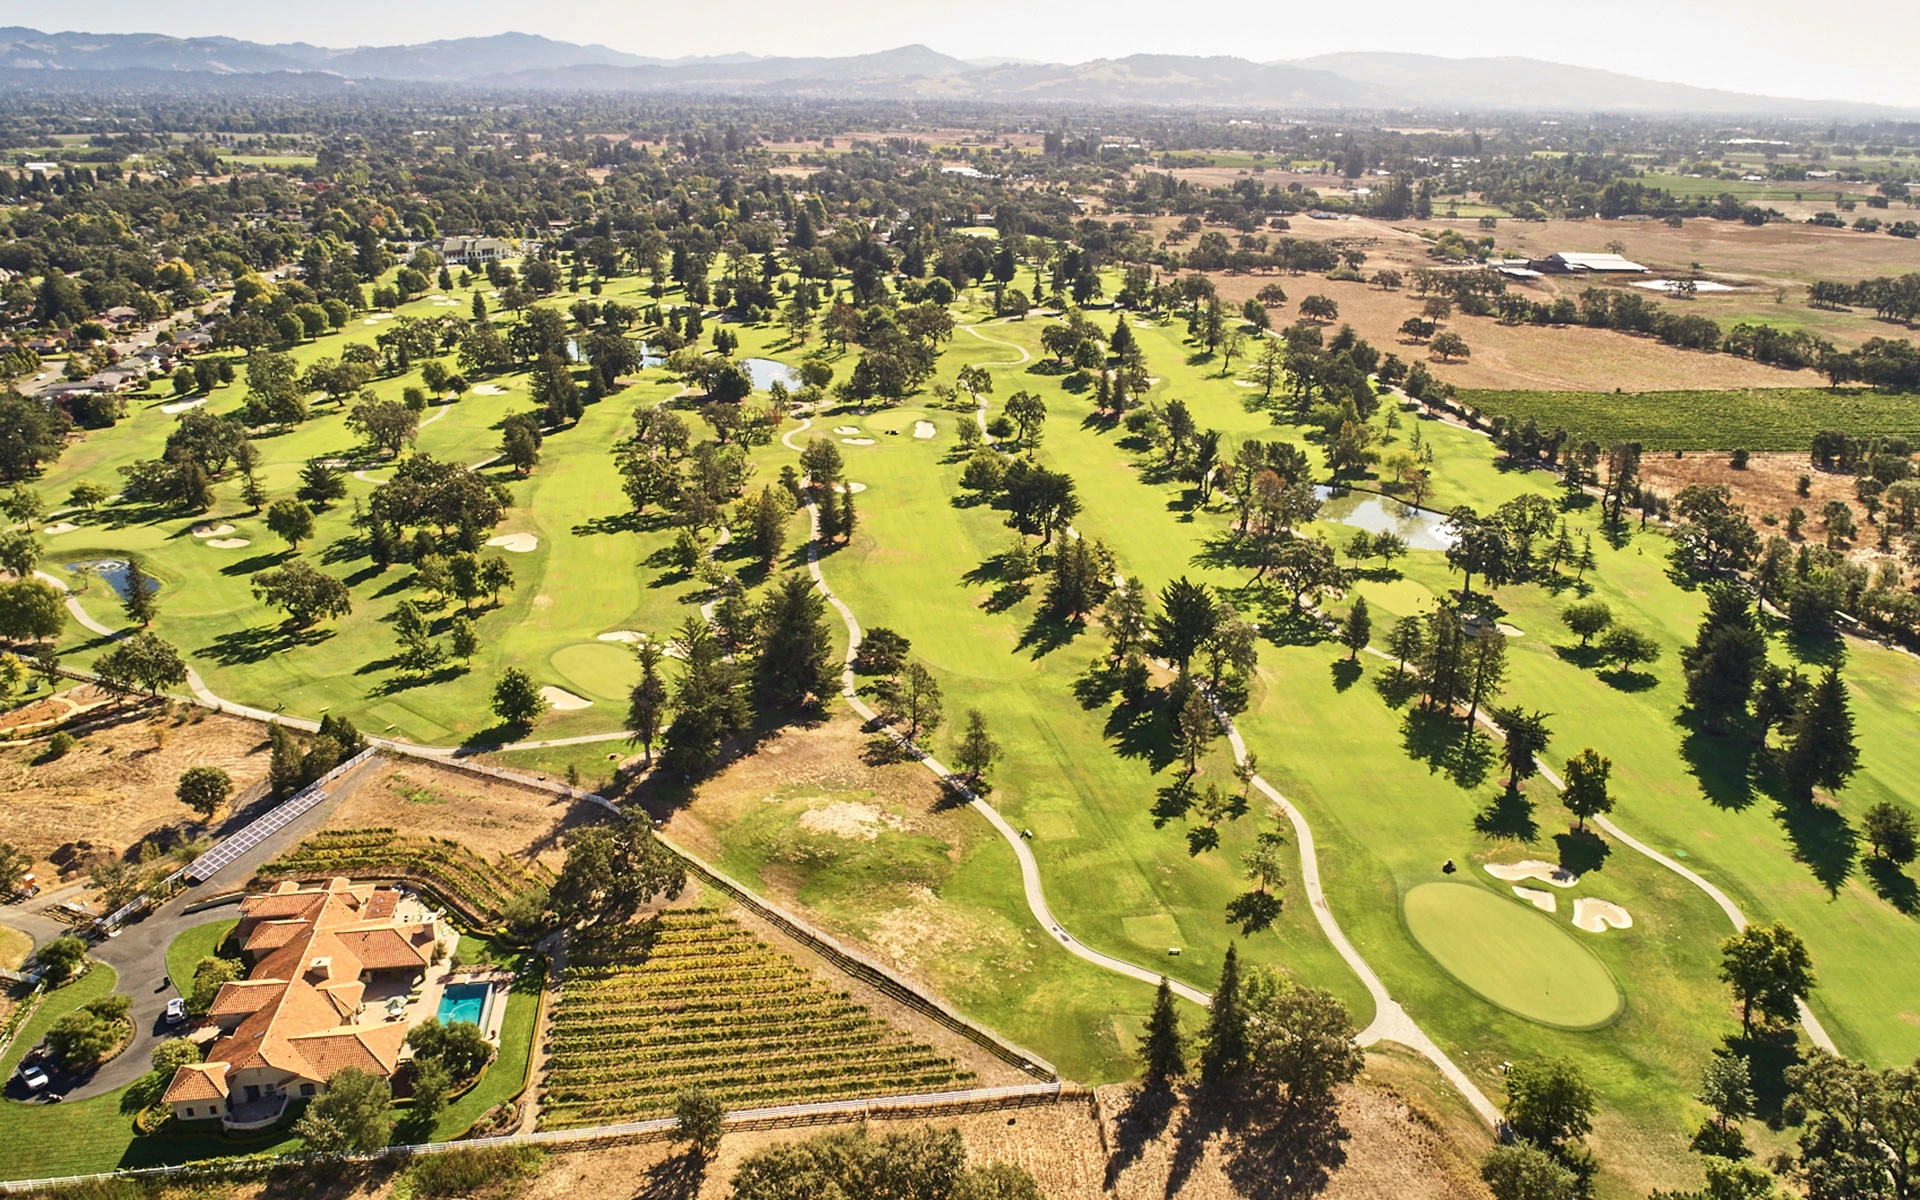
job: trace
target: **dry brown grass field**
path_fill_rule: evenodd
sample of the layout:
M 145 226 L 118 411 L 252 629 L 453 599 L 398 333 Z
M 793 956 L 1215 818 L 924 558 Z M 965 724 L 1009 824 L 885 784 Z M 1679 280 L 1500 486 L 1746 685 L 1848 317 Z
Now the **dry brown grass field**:
M 526 863 L 538 859 L 557 872 L 565 860 L 563 839 L 567 831 L 600 818 L 601 810 L 539 789 L 490 780 L 420 760 L 381 759 L 378 775 L 356 786 L 328 817 L 327 829 L 393 827 L 410 835 L 451 839 L 487 858 L 504 853 Z
M 0 838 L 33 855 L 44 881 L 82 870 L 91 858 L 118 854 L 162 830 L 198 830 L 198 818 L 174 797 L 179 775 L 193 765 L 223 767 L 233 779 L 235 804 L 251 799 L 266 776 L 269 758 L 265 732 L 259 724 L 188 708 L 173 710 L 144 706 L 127 709 L 124 720 L 82 735 L 67 755 L 44 761 L 45 741 L 0 747 Z M 64 846 L 85 849 L 81 855 L 56 864 L 48 859 Z

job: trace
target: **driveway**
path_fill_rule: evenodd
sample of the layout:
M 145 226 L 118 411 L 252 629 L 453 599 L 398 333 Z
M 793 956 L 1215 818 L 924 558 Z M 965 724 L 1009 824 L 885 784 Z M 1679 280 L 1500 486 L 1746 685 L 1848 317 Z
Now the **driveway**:
M 79 1100 L 107 1093 L 132 1082 L 150 1069 L 150 1053 L 159 1042 L 184 1031 L 164 1023 L 166 1001 L 177 993 L 166 970 L 166 950 L 177 936 L 191 927 L 238 916 L 237 906 L 187 913 L 188 904 L 241 884 L 287 848 L 319 829 L 339 803 L 376 772 L 381 760 L 375 756 L 335 782 L 326 799 L 232 863 L 208 883 L 187 889 L 147 916 L 123 927 L 117 936 L 98 940 L 91 948 L 92 956 L 118 972 L 117 993 L 131 997 L 135 1039 L 121 1054 L 64 1092 L 64 1099 Z M 0 909 L 0 920 L 33 936 L 36 945 L 74 930 L 43 912 L 68 892 L 65 888 L 38 898 L 26 909 Z M 56 1077 L 55 1088 L 69 1080 Z

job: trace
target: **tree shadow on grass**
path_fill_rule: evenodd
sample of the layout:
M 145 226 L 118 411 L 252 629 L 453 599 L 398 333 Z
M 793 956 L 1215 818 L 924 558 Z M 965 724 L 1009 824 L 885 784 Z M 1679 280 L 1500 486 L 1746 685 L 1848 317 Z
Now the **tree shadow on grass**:
M 1336 692 L 1345 693 L 1360 679 L 1364 672 L 1364 667 L 1357 659 L 1349 657 L 1335 659 L 1330 668 L 1331 679 Z
M 1857 858 L 1857 833 L 1836 808 L 1815 801 L 1785 800 L 1776 805 L 1775 815 L 1788 835 L 1794 858 L 1809 868 L 1817 880 L 1834 896 L 1851 875 Z
M 1874 892 L 1901 913 L 1910 916 L 1920 911 L 1920 890 L 1913 879 L 1902 872 L 1895 863 L 1881 857 L 1870 857 L 1865 864 L 1865 869 Z
M 1195 798 L 1190 777 L 1183 775 L 1158 789 L 1152 811 L 1155 828 L 1162 828 L 1170 823 L 1183 819 L 1191 808 Z
M 1138 704 L 1122 703 L 1113 709 L 1104 725 L 1103 733 L 1121 757 L 1143 759 L 1156 774 L 1175 761 L 1176 755 L 1168 723 L 1160 719 L 1160 714 L 1150 698 Z
M 335 636 L 334 629 L 313 627 L 298 629 L 282 624 L 260 626 L 220 635 L 208 646 L 202 648 L 197 653 L 211 658 L 222 666 L 230 666 L 256 663 L 274 655 L 322 643 Z
M 1085 627 L 1084 621 L 1079 619 L 1065 619 L 1048 612 L 1037 613 L 1024 632 L 1015 650 L 1031 650 L 1031 656 L 1035 661 L 1072 642 Z
M 1474 819 L 1474 828 L 1484 836 L 1496 839 L 1508 839 L 1531 843 L 1538 838 L 1539 828 L 1534 816 L 1535 805 L 1516 789 L 1502 789 Z
M 1090 711 L 1106 707 L 1120 688 L 1119 674 L 1105 658 L 1095 658 L 1084 673 L 1076 679 L 1073 686 L 1076 698 L 1084 709 Z
M 1797 1033 L 1791 1025 L 1776 1029 L 1756 1029 L 1751 1034 L 1731 1033 L 1723 1039 L 1729 1053 L 1746 1061 L 1755 1102 L 1753 1112 L 1771 1128 L 1777 1130 L 1784 1124 L 1784 1111 L 1791 1092 L 1786 1079 L 1788 1070 L 1804 1061 L 1799 1048 Z
M 1646 691 L 1658 686 L 1658 677 L 1646 672 L 1622 669 L 1597 673 L 1597 677 L 1613 689 L 1632 694 Z
M 288 558 L 289 552 L 284 550 L 276 553 L 260 553 L 226 565 L 220 568 L 222 574 L 228 576 L 249 576 L 260 571 L 275 567 Z
M 1719 808 L 1736 812 L 1745 810 L 1756 798 L 1753 780 L 1754 748 L 1750 740 L 1742 736 L 1716 737 L 1698 729 L 1692 729 L 1682 743 L 1682 753 L 1708 801 Z
M 431 672 L 422 674 L 402 674 L 394 676 L 369 689 L 369 698 L 397 695 L 424 686 L 435 686 L 453 681 L 467 672 L 466 666 L 446 662 Z
M 1171 1087 L 1160 1084 L 1134 1089 L 1127 1106 L 1116 1116 L 1111 1150 L 1104 1172 L 1104 1192 L 1113 1193 L 1124 1171 L 1140 1159 L 1148 1145 L 1159 1139 L 1166 1130 L 1178 1105 L 1178 1097 Z
M 1351 1136 L 1341 1122 L 1335 1104 L 1330 1102 L 1284 1106 L 1248 1105 L 1237 1109 L 1232 1131 L 1225 1144 L 1224 1172 L 1238 1193 L 1249 1200 L 1298 1200 L 1323 1193 L 1333 1173 L 1348 1160 L 1344 1144 Z
M 1611 853 L 1611 846 L 1602 838 L 1589 829 L 1572 829 L 1554 836 L 1560 869 L 1575 875 L 1583 875 L 1600 870 Z
M 646 1171 L 632 1200 L 693 1200 L 698 1195 L 705 1177 L 706 1165 L 705 1160 L 692 1152 L 675 1155 L 655 1164 Z
M 1419 691 L 1419 678 L 1405 669 L 1397 668 L 1384 672 L 1374 677 L 1373 686 L 1390 709 L 1398 710 L 1408 704 Z
M 1449 713 L 1412 709 L 1402 722 L 1403 748 L 1410 757 L 1427 764 L 1431 773 L 1444 773 L 1459 786 L 1467 788 L 1477 787 L 1484 782 L 1497 756 L 1491 740 L 1476 730 L 1467 730 L 1463 736 L 1458 719 Z

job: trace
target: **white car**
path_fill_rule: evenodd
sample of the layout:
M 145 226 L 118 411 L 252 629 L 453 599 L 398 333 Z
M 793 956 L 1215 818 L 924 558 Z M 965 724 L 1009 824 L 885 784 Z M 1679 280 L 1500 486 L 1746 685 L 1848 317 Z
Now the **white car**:
M 43 1069 L 36 1065 L 23 1065 L 18 1072 L 20 1079 L 29 1092 L 37 1092 L 45 1089 L 49 1084 L 49 1078 Z
M 168 1000 L 165 1007 L 165 1021 L 171 1025 L 179 1025 L 185 1023 L 188 1017 L 185 999 L 177 996 Z

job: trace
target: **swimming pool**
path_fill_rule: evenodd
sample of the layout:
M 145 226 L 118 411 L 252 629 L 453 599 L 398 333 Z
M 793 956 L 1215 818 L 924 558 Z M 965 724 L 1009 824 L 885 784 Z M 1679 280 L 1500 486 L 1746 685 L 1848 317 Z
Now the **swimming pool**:
M 437 1015 L 442 1024 L 467 1021 L 483 1029 L 489 998 L 493 989 L 491 984 L 453 984 L 444 990 L 438 1009 Z

